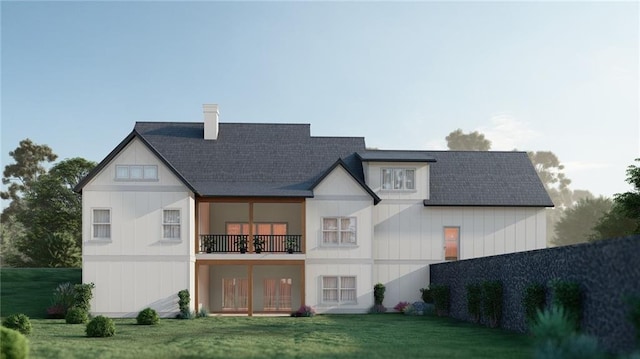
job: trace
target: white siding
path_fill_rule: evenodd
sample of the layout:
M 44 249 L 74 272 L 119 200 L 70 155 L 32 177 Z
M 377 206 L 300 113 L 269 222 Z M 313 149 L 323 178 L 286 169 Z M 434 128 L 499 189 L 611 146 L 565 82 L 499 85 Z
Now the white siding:
M 373 303 L 372 290 L 373 286 L 372 277 L 372 247 L 373 227 L 372 223 L 373 205 L 373 198 L 341 167 L 337 167 L 314 189 L 314 198 L 307 199 L 305 203 L 306 223 L 306 260 L 305 277 L 306 284 L 305 303 L 316 308 L 316 312 L 365 312 Z M 353 246 L 328 247 L 322 244 L 322 217 L 355 217 L 357 226 L 357 244 Z M 322 303 L 321 282 L 323 276 L 355 276 L 357 289 L 357 303 L 336 305 Z
M 177 311 L 177 291 L 187 289 L 194 295 L 194 265 L 195 207 L 193 195 L 168 168 L 151 153 L 141 141 L 135 139 L 83 188 L 83 283 L 93 282 L 96 286 L 91 312 L 117 317 L 122 316 L 135 316 L 140 309 L 150 306 L 167 317 Z M 115 179 L 115 168 L 116 164 L 137 165 L 158 165 L 158 181 L 119 181 Z M 105 208 L 111 210 L 111 237 L 107 240 L 96 240 L 92 238 L 92 213 L 94 208 Z M 180 209 L 180 240 L 163 239 L 163 209 Z

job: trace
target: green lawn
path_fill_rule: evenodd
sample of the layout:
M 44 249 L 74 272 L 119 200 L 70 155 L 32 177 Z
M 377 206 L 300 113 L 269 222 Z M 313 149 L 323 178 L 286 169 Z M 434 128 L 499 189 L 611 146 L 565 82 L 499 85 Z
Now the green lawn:
M 51 305 L 52 291 L 62 282 L 81 283 L 81 268 L 2 268 L 0 271 L 0 316 L 5 317 L 14 313 L 23 313 L 32 318 L 46 318 L 46 308 Z
M 109 338 L 86 338 L 84 325 L 66 325 L 63 320 L 33 320 L 33 332 L 29 337 L 32 358 L 265 358 L 531 358 L 531 340 L 526 336 L 436 317 L 411 317 L 398 314 L 379 315 L 322 315 L 311 318 L 267 317 L 214 317 L 192 320 L 163 319 L 158 326 L 137 326 L 134 319 L 116 319 L 116 336 Z

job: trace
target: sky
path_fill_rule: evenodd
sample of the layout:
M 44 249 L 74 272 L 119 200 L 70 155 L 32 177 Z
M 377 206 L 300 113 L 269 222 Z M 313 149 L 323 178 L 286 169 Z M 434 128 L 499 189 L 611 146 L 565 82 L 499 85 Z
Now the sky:
M 630 190 L 624 170 L 640 156 L 639 74 L 640 2 L 107 2 L 1 1 L 1 21 L 1 141 L 2 167 L 13 161 L 8 155 L 24 137 L 50 146 L 60 159 L 80 157 L 99 162 L 132 130 L 136 121 L 203 121 L 202 103 L 218 103 L 222 122 L 310 123 L 313 136 L 364 136 L 368 148 L 421 150 L 446 149 L 445 136 L 456 129 L 482 132 L 492 143 L 492 150 L 552 151 L 560 158 L 573 189 L 586 189 L 597 195 L 609 196 Z

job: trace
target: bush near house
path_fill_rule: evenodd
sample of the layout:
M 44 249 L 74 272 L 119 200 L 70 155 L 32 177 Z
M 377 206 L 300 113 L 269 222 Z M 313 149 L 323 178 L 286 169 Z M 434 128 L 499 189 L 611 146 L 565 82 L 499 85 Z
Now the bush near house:
M 97 316 L 90 321 L 87 325 L 86 330 L 86 335 L 89 337 L 110 337 L 115 335 L 115 325 L 112 319 L 102 316 Z
M 65 317 L 65 322 L 68 324 L 83 324 L 88 322 L 89 318 L 88 312 L 85 310 L 80 308 L 74 307 L 67 311 L 67 313 Z
M 546 299 L 546 290 L 544 285 L 537 283 L 533 283 L 529 285 L 524 289 L 522 304 L 525 312 L 525 316 L 527 323 L 532 324 L 534 323 L 537 316 L 537 311 L 543 310 L 545 305 Z
M 431 289 L 430 289 L 428 285 L 427 287 L 423 288 L 420 289 L 421 295 L 422 300 L 426 303 L 433 304 L 433 297 Z
M 291 316 L 294 317 L 312 317 L 315 315 L 315 311 L 312 307 L 304 305 L 302 305 L 297 311 L 292 313 Z
M 189 308 L 190 300 L 190 292 L 186 289 L 178 292 L 179 301 L 178 302 L 180 312 L 177 316 L 178 319 L 191 319 L 194 317 Z
M 404 313 L 405 309 L 410 305 L 410 303 L 406 301 L 401 301 L 395 305 L 393 309 L 399 312 Z
M 580 328 L 580 324 L 582 316 L 582 292 L 579 283 L 555 279 L 550 282 L 550 286 L 553 290 L 553 296 L 552 305 L 563 307 L 569 320 L 574 324 L 576 330 Z
M 157 313 L 154 309 L 150 308 L 146 308 L 141 311 L 138 314 L 136 318 L 137 324 L 142 325 L 155 325 L 159 323 L 159 317 Z
M 30 321 L 29 317 L 24 314 L 19 313 L 17 314 L 13 314 L 7 317 L 2 323 L 3 326 L 17 331 L 22 334 L 27 335 L 32 332 L 32 325 Z
M 473 322 L 477 323 L 480 321 L 482 305 L 482 285 L 475 283 L 466 285 L 467 301 L 467 310 L 470 317 Z
M 24 359 L 28 357 L 29 349 L 28 342 L 25 336 L 18 331 L 4 327 L 0 327 L 0 351 L 2 359 Z
M 436 284 L 431 286 L 431 289 L 434 301 L 435 309 L 437 316 L 447 316 L 449 312 L 450 306 L 450 289 L 448 285 L 442 285 Z
M 90 301 L 93 297 L 93 290 L 95 287 L 95 283 L 84 283 L 80 284 L 76 284 L 74 287 L 74 302 L 73 306 L 77 308 L 81 309 L 88 313 L 90 310 Z
M 482 283 L 482 294 L 483 314 L 487 317 L 489 326 L 494 328 L 499 326 L 502 315 L 503 297 L 503 284 L 499 281 L 486 281 Z

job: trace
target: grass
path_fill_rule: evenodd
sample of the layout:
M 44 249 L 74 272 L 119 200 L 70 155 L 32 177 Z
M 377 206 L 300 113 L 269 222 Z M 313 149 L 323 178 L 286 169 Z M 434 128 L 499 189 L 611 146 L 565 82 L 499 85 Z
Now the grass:
M 527 336 L 436 317 L 411 317 L 398 314 L 378 315 L 322 315 L 311 318 L 267 317 L 214 317 L 192 320 L 163 319 L 158 326 L 137 326 L 134 319 L 116 319 L 116 336 L 109 338 L 85 338 L 85 325 L 66 325 L 63 320 L 33 320 L 33 334 L 29 335 L 31 358 L 214 358 L 218 357 L 231 358 L 412 358 L 432 357 L 437 358 L 531 358 L 531 343 Z
M 81 283 L 81 268 L 2 268 L 0 271 L 0 316 L 5 317 L 14 313 L 23 313 L 32 318 L 46 318 L 46 308 L 51 305 L 52 291 L 61 283 L 67 282 L 76 283 Z

